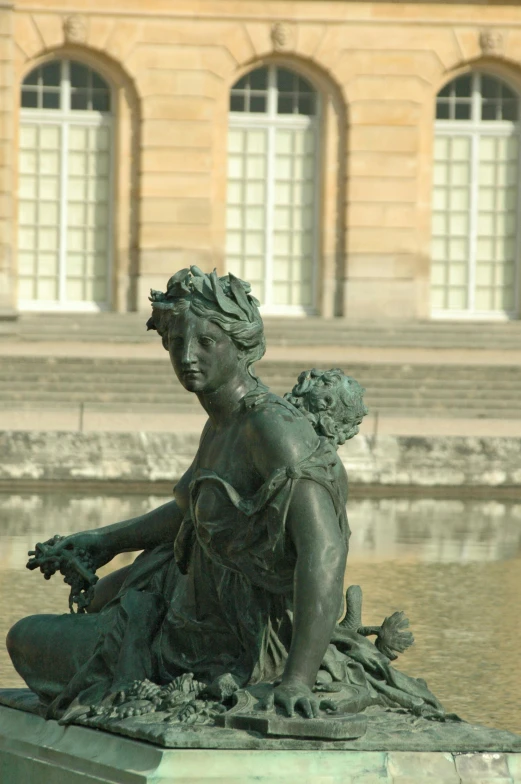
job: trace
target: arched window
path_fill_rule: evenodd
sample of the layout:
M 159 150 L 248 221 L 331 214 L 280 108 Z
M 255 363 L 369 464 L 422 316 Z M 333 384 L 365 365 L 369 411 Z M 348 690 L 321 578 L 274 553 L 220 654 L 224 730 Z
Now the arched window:
M 315 289 L 314 280 L 317 257 L 317 217 L 316 212 L 318 187 L 317 144 L 319 103 L 317 93 L 307 80 L 285 68 L 272 65 L 256 69 L 237 81 L 231 91 L 228 142 L 227 241 L 227 269 L 251 282 L 266 312 L 312 312 L 315 308 Z
M 520 252 L 519 220 L 520 158 L 520 97 L 500 79 L 484 73 L 472 73 L 456 78 L 438 93 L 436 108 L 436 132 L 434 162 L 432 271 L 431 278 L 433 315 L 516 315 L 518 310 L 518 272 Z
M 19 229 L 18 246 L 20 307 L 28 309 L 105 309 L 110 302 L 112 123 L 110 86 L 93 70 L 82 63 L 66 60 L 56 60 L 35 69 L 24 79 L 21 91 L 21 107 L 19 173 Z

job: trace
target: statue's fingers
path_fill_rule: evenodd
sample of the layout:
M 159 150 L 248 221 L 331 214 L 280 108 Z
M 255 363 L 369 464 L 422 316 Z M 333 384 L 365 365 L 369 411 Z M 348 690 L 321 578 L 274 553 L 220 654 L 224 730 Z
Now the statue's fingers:
M 300 707 L 305 718 L 312 719 L 314 715 L 310 700 L 307 698 L 300 698 L 297 703 L 299 707 Z

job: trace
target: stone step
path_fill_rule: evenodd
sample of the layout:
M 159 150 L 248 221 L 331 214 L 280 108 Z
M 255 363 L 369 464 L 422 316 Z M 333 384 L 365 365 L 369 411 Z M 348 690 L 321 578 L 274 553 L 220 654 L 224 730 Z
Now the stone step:
M 56 373 L 50 368 L 35 372 L 4 374 L 0 374 L 0 386 L 7 387 L 14 385 L 24 388 L 32 385 L 49 384 L 58 386 L 69 385 L 94 387 L 107 386 L 117 388 L 132 386 L 144 390 L 152 384 L 171 387 L 181 386 L 173 372 L 161 374 L 146 370 L 120 373 L 86 372 L 66 372 Z M 496 368 L 490 369 L 489 373 L 469 373 L 465 375 L 445 375 L 440 372 L 438 375 L 402 374 L 393 375 L 386 372 L 387 367 L 383 366 L 380 375 L 370 374 L 359 368 L 350 368 L 351 373 L 366 389 L 394 387 L 417 388 L 423 387 L 440 391 L 445 388 L 466 389 L 474 385 L 492 388 L 517 389 L 521 384 L 521 372 L 514 374 L 500 374 L 495 372 Z M 292 388 L 297 383 L 297 373 L 288 372 L 272 374 L 260 371 L 259 376 L 268 386 L 287 386 Z
M 416 419 L 471 419 L 475 420 L 482 419 L 520 420 L 521 416 L 521 410 L 508 408 L 491 410 L 490 406 L 479 408 L 473 408 L 466 406 L 462 408 L 430 408 L 423 406 L 416 408 L 408 404 L 404 409 L 391 406 L 374 407 L 370 408 L 370 414 L 385 418 L 406 419 L 412 416 Z M 16 416 L 18 412 L 31 411 L 58 411 L 62 413 L 80 411 L 80 402 L 72 403 L 65 401 L 41 401 L 17 404 L 0 400 L 0 411 L 12 412 L 13 429 L 16 429 Z M 128 404 L 123 408 L 118 404 L 104 403 L 98 401 L 85 403 L 83 408 L 87 412 L 110 413 L 119 414 L 123 413 L 134 414 L 151 414 L 150 405 Z M 201 413 L 201 409 L 196 404 L 190 407 L 168 404 L 154 405 L 153 414 L 175 414 L 179 416 Z
M 179 412 L 200 411 L 197 399 L 187 394 L 175 377 L 167 359 L 157 360 L 68 357 L 46 357 L 6 356 L 0 361 L 0 406 L 5 409 L 49 407 L 74 408 L 82 404 L 99 407 L 110 406 L 112 410 L 123 412 L 138 409 L 149 412 L 164 410 Z M 366 387 L 366 400 L 371 412 L 389 416 L 442 416 L 521 418 L 521 367 L 472 365 L 465 366 L 377 364 L 353 363 L 348 371 Z M 304 363 L 264 361 L 257 366 L 261 376 L 274 391 L 280 394 L 291 390 Z
M 83 372 L 98 372 L 118 374 L 136 372 L 152 372 L 156 374 L 172 375 L 172 369 L 167 356 L 149 359 L 129 357 L 119 358 L 96 356 L 53 356 L 23 355 L 15 356 L 5 355 L 0 357 L 0 374 L 4 375 L 19 371 L 52 371 L 56 373 Z M 521 375 L 521 364 L 446 364 L 427 362 L 404 363 L 400 362 L 370 362 L 353 361 L 339 363 L 351 374 L 355 370 L 376 376 L 387 375 L 430 375 L 438 377 L 440 373 L 452 377 L 461 377 L 469 374 L 474 377 L 480 374 Z M 298 374 L 314 364 L 302 358 L 296 361 L 265 359 L 255 365 L 258 372 L 263 375 Z M 317 366 L 330 367 L 333 362 L 324 362 Z
M 482 381 L 517 384 L 521 379 L 521 367 L 479 366 L 450 367 L 436 366 L 411 366 L 381 365 L 368 368 L 350 364 L 344 367 L 347 374 L 359 380 L 364 379 L 373 383 L 383 383 L 401 381 L 418 383 L 423 381 L 436 385 L 442 383 L 469 383 L 473 381 Z M 19 380 L 28 383 L 46 378 L 61 381 L 74 379 L 98 382 L 102 380 L 125 383 L 134 379 L 138 383 L 149 383 L 151 377 L 161 381 L 175 378 L 171 367 L 137 366 L 131 364 L 127 367 L 73 366 L 65 366 L 57 367 L 51 363 L 47 365 L 11 366 L 0 364 L 0 380 Z M 280 368 L 267 368 L 261 365 L 256 366 L 258 376 L 265 381 L 291 380 L 294 384 L 303 368 L 303 362 L 293 369 L 281 364 Z
M 333 345 L 399 347 L 498 349 L 521 349 L 521 321 L 496 322 L 456 321 L 429 321 L 389 323 L 369 322 L 354 322 L 346 319 L 290 318 L 285 319 L 269 317 L 264 319 L 268 345 Z M 139 342 L 157 341 L 157 335 L 154 331 L 146 332 L 145 325 L 148 315 L 143 313 L 105 313 L 101 314 L 23 314 L 15 324 L 15 334 L 25 341 L 42 341 Z
M 0 363 L 0 382 L 11 383 L 51 382 L 56 383 L 80 383 L 149 384 L 151 379 L 155 381 L 178 383 L 168 361 L 144 361 L 129 360 L 57 358 L 40 359 L 31 357 L 5 358 Z M 472 365 L 439 365 L 423 364 L 407 365 L 378 363 L 373 365 L 350 363 L 346 370 L 363 383 L 379 384 L 398 383 L 419 383 L 439 387 L 443 384 L 466 385 L 478 382 L 516 386 L 521 380 L 521 366 L 508 365 L 502 366 Z M 256 367 L 260 377 L 271 383 L 294 383 L 305 363 L 261 362 Z
M 466 380 L 440 385 L 431 380 L 427 382 L 423 380 L 378 379 L 370 382 L 360 377 L 366 388 L 366 396 L 398 395 L 405 392 L 409 395 L 420 394 L 438 399 L 456 394 L 472 398 L 484 395 L 492 397 L 511 398 L 521 397 L 521 380 L 515 382 L 502 382 L 495 379 L 482 380 L 477 390 L 475 380 Z M 0 394 L 11 393 L 20 395 L 45 393 L 55 390 L 66 392 L 82 392 L 86 394 L 111 393 L 115 394 L 128 393 L 143 395 L 150 393 L 151 382 L 138 378 L 127 379 L 81 378 L 50 378 L 43 376 L 25 379 L 0 379 Z M 155 378 L 153 383 L 154 391 L 166 391 L 174 395 L 186 393 L 177 380 L 173 378 Z M 270 389 L 291 391 L 294 379 L 275 378 L 269 382 Z
M 198 409 L 199 405 L 196 397 L 190 398 L 167 393 L 141 394 L 100 392 L 96 393 L 86 393 L 82 391 L 49 391 L 44 394 L 37 391 L 29 391 L 23 395 L 9 392 L 0 395 L 0 399 L 5 405 L 20 406 L 27 404 L 37 405 L 42 402 L 65 404 L 96 403 L 111 403 L 118 406 L 121 411 L 126 410 L 128 405 L 137 404 L 149 407 L 150 413 L 154 412 L 156 406 L 166 405 L 170 407 L 181 405 Z M 436 409 L 451 413 L 454 409 L 465 407 L 469 410 L 480 409 L 487 410 L 491 417 L 495 411 L 507 409 L 521 413 L 521 402 L 518 397 L 499 399 L 493 396 L 475 398 L 459 395 L 444 397 L 419 395 L 396 394 L 394 395 L 368 395 L 365 400 L 370 410 L 385 408 L 390 410 L 406 408 L 431 410 Z

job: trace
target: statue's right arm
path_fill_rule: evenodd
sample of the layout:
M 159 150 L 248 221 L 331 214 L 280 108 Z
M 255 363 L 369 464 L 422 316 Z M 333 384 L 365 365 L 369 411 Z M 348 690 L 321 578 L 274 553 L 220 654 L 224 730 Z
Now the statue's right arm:
M 173 500 L 140 516 L 104 527 L 97 530 L 97 534 L 103 537 L 105 547 L 114 555 L 120 553 L 153 548 L 165 543 L 174 542 L 180 527 L 184 514 L 177 500 Z
M 174 542 L 178 532 L 189 502 L 188 490 L 191 480 L 192 466 L 177 484 L 174 490 L 174 499 L 159 507 L 134 518 L 92 530 L 76 533 L 62 539 L 56 546 L 56 553 L 63 549 L 86 550 L 92 555 L 96 569 L 111 561 L 118 553 L 152 549 L 160 545 Z

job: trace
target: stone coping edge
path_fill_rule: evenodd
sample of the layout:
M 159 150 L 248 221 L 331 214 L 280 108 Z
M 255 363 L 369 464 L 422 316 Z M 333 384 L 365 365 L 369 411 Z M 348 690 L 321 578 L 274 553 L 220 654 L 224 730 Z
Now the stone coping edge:
M 32 482 L 93 483 L 112 482 L 146 484 L 175 482 L 189 467 L 197 450 L 199 433 L 141 432 L 95 432 L 21 431 L 0 431 L 0 483 Z M 441 487 L 458 489 L 487 487 L 512 493 L 516 487 L 521 488 L 521 437 L 472 437 L 442 436 L 426 437 L 382 436 L 375 440 L 372 436 L 359 435 L 339 449 L 339 453 L 352 484 L 365 486 L 406 487 L 416 486 L 426 492 Z
M 135 784 L 193 784 L 197 782 L 214 784 L 330 784 L 460 784 L 521 784 L 521 753 L 385 752 L 341 751 L 278 751 L 165 749 L 119 736 L 75 726 L 62 727 L 56 721 L 47 721 L 32 714 L 0 706 L 0 780 L 4 784 Z

